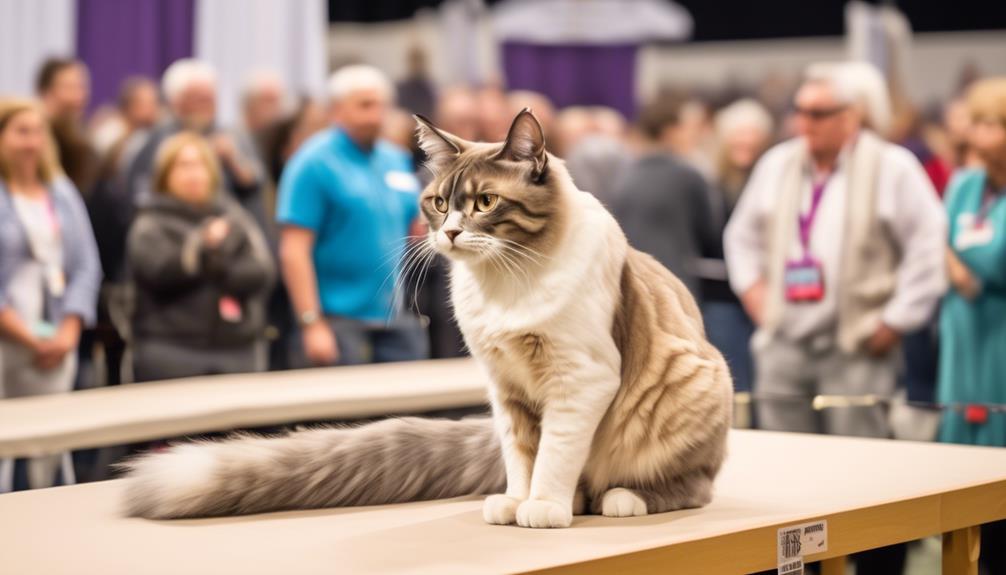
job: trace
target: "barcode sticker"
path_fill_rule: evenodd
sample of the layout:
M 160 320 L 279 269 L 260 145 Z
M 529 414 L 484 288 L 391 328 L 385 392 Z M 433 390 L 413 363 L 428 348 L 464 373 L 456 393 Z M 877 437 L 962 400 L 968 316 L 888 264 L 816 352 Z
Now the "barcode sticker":
M 778 568 L 778 575 L 804 575 L 804 566 L 802 558 L 797 558 L 797 559 L 784 564 L 780 564 Z
M 803 575 L 803 556 L 827 552 L 827 521 L 822 521 L 780 528 L 778 532 L 777 562 L 779 575 Z

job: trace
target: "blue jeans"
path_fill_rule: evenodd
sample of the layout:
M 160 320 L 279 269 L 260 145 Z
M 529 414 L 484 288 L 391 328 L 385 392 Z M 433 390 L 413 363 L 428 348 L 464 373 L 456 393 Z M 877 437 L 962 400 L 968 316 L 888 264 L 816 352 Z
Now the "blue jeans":
M 739 303 L 715 301 L 705 301 L 702 306 L 702 312 L 708 339 L 724 355 L 733 377 L 734 389 L 740 392 L 751 392 L 753 383 L 753 364 L 749 344 L 754 331 L 754 325 Z
M 339 353 L 339 359 L 335 365 L 353 365 L 420 360 L 429 358 L 429 342 L 426 330 L 415 316 L 404 316 L 388 324 L 376 324 L 345 317 L 325 317 L 335 336 Z M 304 355 L 302 339 L 299 333 L 292 354 L 291 363 L 293 367 L 310 367 L 309 363 Z

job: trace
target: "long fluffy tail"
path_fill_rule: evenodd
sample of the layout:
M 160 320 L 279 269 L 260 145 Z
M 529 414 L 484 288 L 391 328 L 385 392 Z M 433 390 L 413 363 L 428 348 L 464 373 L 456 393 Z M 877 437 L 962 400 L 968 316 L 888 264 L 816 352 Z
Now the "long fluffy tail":
M 457 421 L 410 418 L 385 420 L 353 428 L 328 428 L 297 431 L 282 437 L 267 438 L 246 436 L 222 441 L 209 441 L 178 445 L 165 452 L 144 455 L 126 464 L 125 507 L 129 515 L 160 519 L 236 515 L 282 510 L 382 504 L 501 492 L 506 482 L 500 449 L 489 418 L 474 418 Z

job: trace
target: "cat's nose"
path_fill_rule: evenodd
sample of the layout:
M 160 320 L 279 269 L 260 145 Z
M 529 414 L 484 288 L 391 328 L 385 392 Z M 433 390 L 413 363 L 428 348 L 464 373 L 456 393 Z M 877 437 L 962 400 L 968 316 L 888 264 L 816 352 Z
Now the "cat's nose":
M 460 234 L 462 230 L 454 229 L 449 230 L 445 230 L 444 232 L 446 236 L 447 236 L 451 243 L 453 243 L 456 237 Z

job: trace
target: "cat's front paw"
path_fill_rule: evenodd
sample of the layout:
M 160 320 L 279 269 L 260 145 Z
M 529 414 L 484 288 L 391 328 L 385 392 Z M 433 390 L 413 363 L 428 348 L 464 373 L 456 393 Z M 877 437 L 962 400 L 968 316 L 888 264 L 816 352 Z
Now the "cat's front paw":
M 517 507 L 516 522 L 520 527 L 541 528 L 560 528 L 569 527 L 572 522 L 572 508 L 547 500 L 526 500 Z
M 609 517 L 622 517 L 643 516 L 647 514 L 647 507 L 645 501 L 635 493 L 628 489 L 622 488 L 613 488 L 604 493 L 602 500 L 602 515 Z
M 495 494 L 487 497 L 483 504 L 483 516 L 485 521 L 490 524 L 499 525 L 507 525 L 515 523 L 518 506 L 521 504 L 521 500 L 502 494 Z

